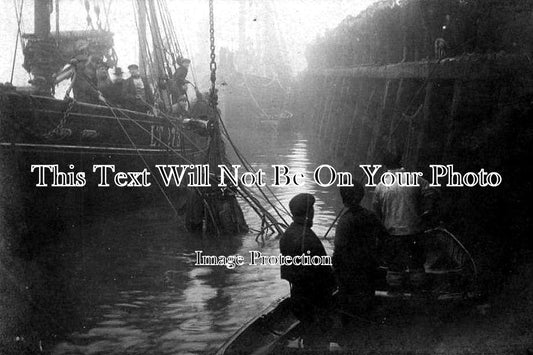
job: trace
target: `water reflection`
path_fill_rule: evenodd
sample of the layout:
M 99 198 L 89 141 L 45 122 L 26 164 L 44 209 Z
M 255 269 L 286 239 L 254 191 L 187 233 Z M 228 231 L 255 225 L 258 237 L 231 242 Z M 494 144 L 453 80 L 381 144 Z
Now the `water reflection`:
M 66 339 L 54 347 L 53 354 L 87 354 L 158 353 L 162 354 L 201 353 L 215 349 L 247 320 L 276 299 L 288 293 L 288 284 L 280 279 L 278 266 L 248 266 L 249 250 L 258 250 L 265 254 L 279 254 L 278 240 L 271 238 L 261 245 L 255 242 L 255 234 L 220 239 L 196 237 L 178 229 L 174 223 L 153 216 L 147 219 L 136 216 L 115 220 L 107 220 L 83 227 L 76 232 L 93 239 L 96 229 L 98 237 L 83 247 L 80 258 L 72 261 L 78 279 L 79 291 L 83 300 L 79 305 L 83 310 L 82 326 L 67 335 Z M 301 186 L 272 188 L 286 208 L 291 197 L 300 192 L 312 192 L 316 197 L 315 230 L 319 236 L 325 233 L 340 207 L 335 188 L 320 188 L 312 182 L 312 171 L 322 163 L 309 152 L 307 140 L 301 136 L 279 139 L 261 136 L 237 135 L 236 140 L 246 151 L 250 161 L 257 169 L 262 168 L 271 177 L 271 164 L 286 164 L 295 172 L 305 172 L 307 182 Z M 201 267 L 195 265 L 195 250 L 203 250 L 205 255 L 228 255 L 239 254 L 245 256 L 245 264 L 232 270 L 222 266 Z M 242 205 L 249 225 L 257 227 L 261 220 L 250 207 Z M 331 241 L 325 241 L 325 246 L 331 252 Z

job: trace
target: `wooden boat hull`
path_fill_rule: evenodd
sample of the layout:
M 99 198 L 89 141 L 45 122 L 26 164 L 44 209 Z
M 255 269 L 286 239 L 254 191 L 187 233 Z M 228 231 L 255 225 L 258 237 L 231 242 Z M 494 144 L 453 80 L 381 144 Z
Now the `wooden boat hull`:
M 167 117 L 157 117 L 148 114 L 96 105 L 67 101 L 15 92 L 0 93 L 0 155 L 2 167 L 2 182 L 17 191 L 16 196 L 33 199 L 37 196 L 46 199 L 49 207 L 60 209 L 67 213 L 82 208 L 88 213 L 95 209 L 111 210 L 122 209 L 130 210 L 154 204 L 165 206 L 175 212 L 184 204 L 184 189 L 174 186 L 164 187 L 155 168 L 156 164 L 186 164 L 197 163 L 205 159 L 206 138 L 191 132 L 185 137 L 177 122 Z M 97 187 L 101 176 L 93 171 L 93 166 L 99 164 L 115 165 L 115 172 L 137 172 L 146 169 L 150 172 L 151 187 Z M 31 165 L 56 164 L 61 172 L 85 172 L 86 184 L 82 187 L 37 187 L 37 172 L 31 172 Z
M 436 288 L 432 290 L 426 290 L 422 293 L 410 292 L 391 292 L 386 289 L 376 290 L 376 297 L 380 298 L 385 308 L 380 310 L 386 318 L 386 305 L 397 307 L 399 302 L 405 302 L 412 301 L 411 305 L 428 304 L 420 300 L 428 301 L 432 300 L 436 302 L 437 307 L 467 300 L 476 296 L 473 287 L 477 273 L 475 263 L 470 254 L 454 235 L 441 227 L 426 231 L 427 237 L 435 248 L 436 252 L 442 252 L 455 263 L 450 269 L 428 269 L 430 276 L 437 275 L 438 282 L 432 285 Z M 273 303 L 257 316 L 252 319 L 242 327 L 218 350 L 217 355 L 238 354 L 263 354 L 288 353 L 299 350 L 286 348 L 289 339 L 299 335 L 299 322 L 290 309 L 289 296 Z M 447 277 L 462 281 L 456 285 L 462 289 L 451 289 L 443 290 L 439 288 Z M 356 315 L 356 319 L 372 322 Z M 436 253 L 428 253 L 429 257 Z
M 252 354 L 256 355 L 265 354 L 269 354 L 291 331 L 297 327 L 300 323 L 290 310 L 290 301 L 288 296 L 272 303 L 257 316 L 252 319 L 240 328 L 231 338 L 226 341 L 216 353 L 218 355 L 241 354 Z

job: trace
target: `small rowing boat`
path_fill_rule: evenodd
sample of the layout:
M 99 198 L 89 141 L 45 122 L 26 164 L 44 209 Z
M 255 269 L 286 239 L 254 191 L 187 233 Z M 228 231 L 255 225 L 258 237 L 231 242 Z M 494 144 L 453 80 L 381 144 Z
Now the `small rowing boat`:
M 475 263 L 471 255 L 455 236 L 441 226 L 425 232 L 427 243 L 426 262 L 425 267 L 428 280 L 426 288 L 416 290 L 406 289 L 399 291 L 394 291 L 387 289 L 385 280 L 386 268 L 380 268 L 383 279 L 378 282 L 378 290 L 374 293 L 380 302 L 374 314 L 364 316 L 352 315 L 368 328 L 376 327 L 378 333 L 384 327 L 384 323 L 390 322 L 395 323 L 394 318 L 398 318 L 398 307 L 402 310 L 400 318 L 405 316 L 402 312 L 410 307 L 414 308 L 422 306 L 436 308 L 436 312 L 425 312 L 433 315 L 437 314 L 439 309 L 449 311 L 449 305 L 461 303 L 471 300 L 477 296 L 474 287 L 477 270 Z M 289 296 L 274 302 L 252 319 L 245 324 L 218 349 L 216 355 L 243 354 L 253 354 L 257 355 L 313 351 L 302 347 L 301 341 L 293 341 L 301 336 L 300 322 L 291 311 Z M 416 311 L 409 310 L 408 313 L 411 317 Z M 342 313 L 334 310 L 333 315 Z M 354 336 L 361 330 L 355 329 Z

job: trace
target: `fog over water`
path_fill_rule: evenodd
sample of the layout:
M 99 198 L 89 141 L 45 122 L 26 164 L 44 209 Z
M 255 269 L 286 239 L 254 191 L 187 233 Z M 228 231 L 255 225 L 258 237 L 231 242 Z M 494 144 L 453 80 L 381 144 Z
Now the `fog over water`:
M 269 237 L 263 244 L 255 241 L 256 232 L 220 239 L 188 234 L 171 222 L 158 218 L 158 211 L 148 209 L 132 216 L 111 217 L 91 223 L 87 222 L 71 230 L 72 234 L 85 241 L 75 257 L 66 257 L 75 275 L 71 282 L 76 290 L 73 296 L 77 301 L 73 318 L 63 326 L 67 333 L 53 348 L 53 354 L 121 354 L 125 351 L 132 354 L 156 353 L 161 354 L 201 353 L 214 350 L 247 321 L 272 302 L 289 293 L 288 283 L 280 279 L 278 266 L 265 266 L 249 265 L 249 252 L 257 250 L 265 255 L 279 255 L 279 240 Z M 281 138 L 249 132 L 246 138 L 240 137 L 244 132 L 234 132 L 238 143 L 248 154 L 249 160 L 256 169 L 264 169 L 269 185 L 273 164 L 287 164 L 296 172 L 304 172 L 307 184 L 296 187 L 279 187 L 274 190 L 285 206 L 294 195 L 301 192 L 313 193 L 317 197 L 314 229 L 318 235 L 323 236 L 341 208 L 337 188 L 319 188 L 312 180 L 312 172 L 320 163 L 319 154 L 308 150 L 310 142 L 302 135 Z M 200 250 L 206 255 L 244 255 L 245 264 L 230 270 L 224 266 L 195 266 L 195 250 Z M 240 200 L 248 224 L 253 228 L 260 227 L 260 220 L 249 206 Z M 332 234 L 324 243 L 330 255 L 332 251 Z
M 46 291 L 59 293 L 64 313 L 61 317 L 42 310 L 35 311 L 44 322 L 34 326 L 40 329 L 54 328 L 53 335 L 43 340 L 44 346 L 55 354 L 146 354 L 201 353 L 215 349 L 249 319 L 271 303 L 289 292 L 288 283 L 280 279 L 278 266 L 244 266 L 232 269 L 221 266 L 195 266 L 195 250 L 203 250 L 206 255 L 244 255 L 246 262 L 250 251 L 257 250 L 267 255 L 279 255 L 279 241 L 271 237 L 263 244 L 256 242 L 254 232 L 219 240 L 190 235 L 173 221 L 163 219 L 156 209 L 146 208 L 123 216 L 83 216 L 65 233 L 66 241 L 76 240 L 71 253 L 61 254 L 51 248 L 49 257 L 62 265 L 56 278 L 65 279 L 65 290 L 57 290 L 52 286 Z M 255 169 L 263 168 L 270 177 L 271 164 L 284 164 L 307 175 L 306 185 L 273 189 L 285 207 L 296 193 L 309 192 L 317 197 L 314 229 L 320 236 L 325 233 L 341 207 L 337 188 L 320 188 L 312 182 L 312 171 L 323 162 L 318 152 L 311 151 L 307 138 L 301 134 L 281 138 L 270 132 L 245 132 L 229 121 L 230 132 Z M 326 30 L 334 27 L 346 16 L 356 14 L 373 1 L 366 0 L 273 0 L 279 30 L 287 45 L 287 59 L 295 74 L 305 69 L 305 46 Z M 192 58 L 200 86 L 207 84 L 208 78 L 201 76 L 208 71 L 208 0 L 168 0 L 176 30 L 186 56 Z M 137 62 L 138 45 L 132 3 L 128 0 L 114 0 L 109 15 L 109 21 L 121 67 Z M 14 5 L 20 6 L 22 0 L 0 0 L 0 45 L 0 82 L 10 81 L 17 28 Z M 215 0 L 216 47 L 235 49 L 238 41 L 239 1 Z M 85 9 L 83 0 L 60 0 L 60 30 L 86 30 Z M 28 75 L 22 68 L 23 59 L 19 42 L 15 64 L 13 85 L 27 85 Z M 33 32 L 33 1 L 25 0 L 23 9 L 22 32 Z M 255 229 L 262 223 L 253 210 L 242 202 L 247 223 Z M 246 21 L 252 33 L 261 23 L 264 14 L 250 12 Z M 52 31 L 55 31 L 55 14 L 51 14 Z M 324 243 L 330 254 L 332 245 L 329 239 Z M 263 45 L 268 46 L 267 37 Z

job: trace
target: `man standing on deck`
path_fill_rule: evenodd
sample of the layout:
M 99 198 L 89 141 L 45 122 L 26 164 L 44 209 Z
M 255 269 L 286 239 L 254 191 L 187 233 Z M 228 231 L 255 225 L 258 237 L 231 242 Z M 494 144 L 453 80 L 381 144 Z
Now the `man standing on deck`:
M 92 56 L 88 57 L 83 55 L 78 55 L 73 61 L 76 66 L 76 75 L 72 84 L 73 96 L 76 101 L 93 104 L 100 104 L 98 94 L 96 89 L 97 85 L 97 75 L 96 77 L 97 59 Z
M 347 314 L 359 315 L 369 312 L 374 304 L 375 285 L 380 247 L 387 236 L 385 229 L 374 213 L 362 207 L 360 203 L 364 196 L 364 187 L 356 182 L 353 187 L 341 187 L 340 192 L 344 206 L 348 209 L 340 218 L 337 225 L 334 244 L 333 265 L 339 288 L 338 298 L 341 309 Z
M 172 77 L 171 86 L 171 92 L 175 100 L 181 96 L 186 94 L 186 85 L 188 82 L 186 79 L 191 61 L 187 58 L 183 58 L 180 62 L 178 67 Z
M 436 191 L 430 187 L 428 181 L 419 176 L 418 181 L 419 186 L 399 186 L 397 177 L 396 183 L 386 187 L 383 183 L 378 184 L 374 193 L 373 207 L 376 214 L 383 224 L 390 236 L 387 242 L 387 252 L 385 257 L 389 265 L 389 270 L 387 274 L 387 280 L 390 286 L 401 288 L 405 282 L 404 277 L 405 270 L 409 270 L 409 274 L 411 285 L 417 287 L 423 283 L 425 274 L 424 267 L 425 258 L 423 245 L 424 219 L 430 216 Z M 385 167 L 392 173 L 405 173 L 405 169 L 401 165 L 401 156 L 388 153 L 384 160 Z
M 293 313 L 302 323 L 304 330 L 304 344 L 308 346 L 315 345 L 312 341 L 318 339 L 318 335 L 324 333 L 331 326 L 328 317 L 328 310 L 332 304 L 332 293 L 335 287 L 335 282 L 331 267 L 327 265 L 281 265 L 281 278 L 289 281 L 291 288 L 291 301 Z M 293 217 L 293 222 L 287 229 L 280 239 L 280 253 L 286 256 L 301 256 L 302 254 L 310 256 L 327 256 L 326 252 L 320 240 L 311 229 L 313 223 L 314 211 L 313 205 L 316 199 L 310 194 L 304 193 L 297 195 L 290 200 L 289 207 Z
M 128 69 L 130 73 L 130 77 L 124 81 L 123 88 L 123 98 L 128 109 L 129 109 L 141 112 L 145 112 L 150 110 L 150 105 L 153 105 L 153 94 L 149 84 L 145 77 L 141 77 L 138 65 L 133 64 L 128 66 Z
M 177 103 L 172 105 L 172 113 L 177 116 L 181 118 L 187 117 L 190 116 L 189 111 L 189 105 L 188 100 L 186 95 L 181 95 L 178 99 Z
M 124 82 L 122 69 L 120 67 L 116 67 L 114 73 L 114 79 L 112 85 L 110 101 L 114 104 L 120 106 L 124 105 L 123 104 L 123 97 L 122 97 Z

